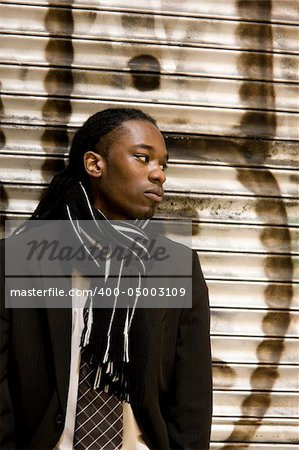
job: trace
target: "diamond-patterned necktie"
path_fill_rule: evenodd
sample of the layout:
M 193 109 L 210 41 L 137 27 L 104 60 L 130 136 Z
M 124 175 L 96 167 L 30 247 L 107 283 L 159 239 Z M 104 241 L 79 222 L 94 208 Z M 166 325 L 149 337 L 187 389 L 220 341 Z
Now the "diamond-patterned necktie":
M 81 352 L 81 361 L 79 379 L 76 420 L 73 446 L 75 450 L 98 450 L 102 449 L 109 450 L 120 449 L 122 442 L 122 428 L 123 430 L 122 403 L 116 397 L 93 389 L 90 382 L 92 369 L 87 357 L 87 352 L 83 349 Z

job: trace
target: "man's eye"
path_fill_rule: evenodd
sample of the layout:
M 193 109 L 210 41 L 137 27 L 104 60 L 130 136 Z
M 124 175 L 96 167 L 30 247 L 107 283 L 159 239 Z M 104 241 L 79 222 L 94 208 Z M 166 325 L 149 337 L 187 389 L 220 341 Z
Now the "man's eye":
M 145 154 L 136 154 L 135 157 L 139 160 L 140 160 L 145 163 L 148 163 L 149 161 L 149 156 Z
M 162 171 L 166 171 L 168 167 L 167 164 L 162 164 L 161 166 L 160 164 L 160 168 Z

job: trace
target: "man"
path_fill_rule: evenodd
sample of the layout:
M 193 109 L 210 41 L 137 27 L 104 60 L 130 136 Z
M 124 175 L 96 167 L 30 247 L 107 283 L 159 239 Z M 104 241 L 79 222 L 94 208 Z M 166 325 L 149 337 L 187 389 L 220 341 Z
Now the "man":
M 60 262 L 46 268 L 46 275 L 52 271 L 74 288 L 69 308 L 41 307 L 50 299 L 43 299 L 37 308 L 1 308 L 1 449 L 53 449 L 57 450 L 104 449 L 141 450 L 208 449 L 211 423 L 211 364 L 209 334 L 209 316 L 207 290 L 196 254 L 156 233 L 157 242 L 167 247 L 169 259 L 160 267 L 167 272 L 169 261 L 192 257 L 192 308 L 137 308 L 138 294 L 134 305 L 118 308 L 116 303 L 121 301 L 120 288 L 127 279 L 136 292 L 142 288 L 143 279 L 154 270 L 144 257 L 150 253 L 147 220 L 153 216 L 156 206 L 162 201 L 167 153 L 164 140 L 154 120 L 138 109 L 109 109 L 91 116 L 77 132 L 72 142 L 68 168 L 54 178 L 47 192 L 29 221 L 7 240 L 5 251 L 21 262 L 24 277 L 30 280 L 30 285 L 45 292 L 48 281 L 39 258 L 26 262 L 26 247 L 38 233 L 47 237 L 53 220 L 63 220 L 68 230 L 59 241 L 60 246 L 69 241 L 81 251 L 65 266 Z M 75 293 L 77 287 L 91 287 L 109 286 L 115 294 L 114 305 L 110 307 L 94 306 L 94 298 Z M 125 256 L 101 259 L 105 245 L 111 253 L 120 248 Z M 2 268 L 2 300 L 4 304 L 4 262 Z M 126 266 L 127 258 L 133 256 L 135 262 Z M 6 300 L 10 299 L 10 289 L 6 285 Z M 9 287 L 11 280 L 7 276 L 6 282 Z M 90 223 L 86 229 L 82 221 Z M 88 387 L 82 394 L 84 383 Z M 102 413 L 104 406 L 109 410 Z

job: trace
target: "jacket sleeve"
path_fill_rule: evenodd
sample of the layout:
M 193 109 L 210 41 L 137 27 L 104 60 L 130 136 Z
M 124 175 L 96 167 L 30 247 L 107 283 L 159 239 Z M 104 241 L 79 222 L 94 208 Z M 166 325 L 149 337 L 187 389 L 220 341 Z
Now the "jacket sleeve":
M 15 440 L 14 423 L 12 406 L 8 383 L 8 353 L 10 329 L 10 310 L 5 308 L 5 295 L 4 272 L 4 244 L 2 240 L 1 247 L 0 286 L 0 448 L 4 450 L 15 449 Z
M 172 386 L 170 399 L 171 405 L 169 416 L 168 428 L 171 450 L 181 449 L 188 450 L 208 450 L 209 448 L 212 414 L 212 386 L 211 363 L 210 334 L 210 317 L 207 285 L 204 280 L 197 254 L 193 250 L 192 279 L 192 308 L 183 309 L 180 318 Z

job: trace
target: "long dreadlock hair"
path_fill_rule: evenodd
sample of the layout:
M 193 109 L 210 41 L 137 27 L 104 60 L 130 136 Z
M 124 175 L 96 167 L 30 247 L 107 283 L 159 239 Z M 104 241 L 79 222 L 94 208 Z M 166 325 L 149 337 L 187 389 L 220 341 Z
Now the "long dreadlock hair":
M 83 156 L 88 151 L 94 151 L 106 158 L 108 157 L 109 151 L 109 140 L 104 141 L 103 137 L 120 126 L 125 122 L 131 120 L 145 120 L 157 126 L 156 121 L 149 115 L 138 109 L 130 108 L 111 108 L 98 112 L 91 116 L 87 120 L 77 131 L 73 139 L 70 149 L 68 166 L 54 177 L 37 207 L 30 218 L 31 220 L 46 219 L 54 219 L 59 220 L 61 217 L 61 211 L 65 195 L 71 186 L 72 186 L 80 180 L 89 195 L 89 179 L 85 170 Z

